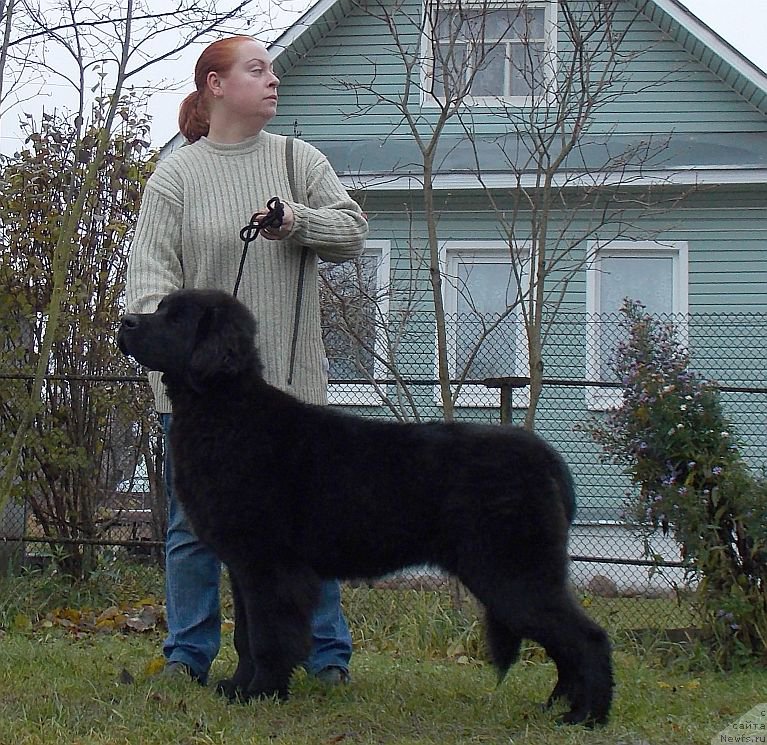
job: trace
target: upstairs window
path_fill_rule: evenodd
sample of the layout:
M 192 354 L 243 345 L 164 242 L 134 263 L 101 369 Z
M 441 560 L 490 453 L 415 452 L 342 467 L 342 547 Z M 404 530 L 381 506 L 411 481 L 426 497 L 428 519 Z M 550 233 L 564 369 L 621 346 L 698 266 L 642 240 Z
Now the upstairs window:
M 518 2 L 496 3 L 492 2 L 436 3 L 432 6 L 431 40 L 427 42 L 430 46 L 431 69 L 425 81 L 425 89 L 441 100 L 493 101 L 499 99 L 509 99 L 521 102 L 544 94 L 548 77 L 547 62 L 553 42 L 553 10 L 551 0 L 544 2 Z

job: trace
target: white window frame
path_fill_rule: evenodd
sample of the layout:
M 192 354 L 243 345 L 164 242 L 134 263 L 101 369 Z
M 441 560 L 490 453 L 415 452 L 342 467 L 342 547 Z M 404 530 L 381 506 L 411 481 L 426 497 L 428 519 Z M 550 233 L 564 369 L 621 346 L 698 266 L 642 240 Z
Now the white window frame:
M 586 379 L 596 381 L 601 379 L 600 340 L 599 336 L 602 324 L 595 319 L 604 312 L 614 312 L 614 308 L 602 311 L 600 294 L 601 290 L 600 276 L 602 259 L 619 257 L 632 258 L 663 257 L 672 259 L 672 313 L 674 317 L 685 319 L 677 326 L 683 346 L 687 343 L 687 318 L 689 311 L 689 293 L 688 288 L 689 276 L 688 243 L 684 241 L 615 241 L 601 248 L 598 242 L 592 242 L 589 247 L 589 255 L 593 257 L 586 269 L 587 328 L 586 333 Z M 603 411 L 617 408 L 622 400 L 621 388 L 605 387 L 586 387 L 586 405 L 590 410 Z
M 544 8 L 545 13 L 544 24 L 544 34 L 545 46 L 544 57 L 546 69 L 544 94 L 552 97 L 556 81 L 558 26 L 558 0 L 462 0 L 462 7 L 467 8 L 473 4 L 480 8 L 485 8 L 489 10 L 524 5 Z M 445 103 L 444 97 L 435 98 L 431 93 L 434 65 L 434 48 L 436 41 L 431 38 L 432 23 L 424 17 L 421 47 L 422 62 L 420 78 L 421 88 L 421 105 L 427 108 L 432 107 L 436 108 Z M 462 101 L 462 105 L 479 108 L 512 106 L 521 108 L 532 105 L 535 96 L 476 96 L 466 95 Z M 446 9 L 451 5 L 450 0 L 440 0 L 440 7 Z M 427 2 L 424 12 L 428 13 L 431 9 Z
M 366 240 L 363 256 L 376 255 L 377 262 L 376 273 L 376 290 L 381 295 L 377 303 L 380 322 L 387 323 L 389 311 L 390 262 L 391 244 L 389 240 Z M 328 403 L 332 405 L 367 406 L 381 406 L 381 400 L 373 383 L 333 383 L 327 382 Z M 377 329 L 375 345 L 376 355 L 385 358 L 386 354 L 385 343 Z M 374 363 L 374 377 L 379 378 L 385 377 L 387 373 L 383 365 L 376 359 Z
M 459 291 L 457 284 L 457 265 L 469 259 L 474 263 L 495 263 L 504 258 L 511 268 L 513 260 L 519 262 L 520 278 L 520 290 L 523 297 L 528 297 L 530 289 L 530 243 L 524 242 L 515 244 L 514 249 L 517 258 L 512 259 L 508 242 L 502 241 L 448 241 L 440 243 L 440 266 L 442 274 L 442 292 L 445 313 L 448 319 L 455 318 L 457 314 Z M 454 406 L 469 408 L 498 408 L 500 404 L 500 390 L 488 388 L 480 384 L 462 384 Z M 450 367 L 449 372 L 451 379 L 456 379 L 459 372 L 455 367 L 456 349 L 456 324 L 447 323 L 447 354 Z M 522 314 L 522 307 L 519 303 L 510 314 L 515 323 L 517 350 L 527 350 L 527 336 Z M 511 376 L 529 377 L 529 357 L 523 352 L 515 355 Z M 530 395 L 529 386 L 512 390 L 511 402 L 512 408 L 525 408 L 529 405 Z M 438 384 L 434 390 L 435 402 L 441 405 L 441 393 Z M 435 353 L 435 378 L 438 378 L 438 359 Z

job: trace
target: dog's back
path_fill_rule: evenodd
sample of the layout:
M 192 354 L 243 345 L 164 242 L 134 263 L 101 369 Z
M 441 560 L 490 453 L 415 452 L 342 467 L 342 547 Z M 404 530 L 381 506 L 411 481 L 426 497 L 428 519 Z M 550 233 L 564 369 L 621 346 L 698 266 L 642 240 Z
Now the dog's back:
M 495 552 L 495 561 L 526 562 L 546 561 L 561 575 L 565 575 L 567 532 L 575 511 L 575 495 L 570 471 L 558 453 L 538 436 L 519 428 L 460 423 L 399 423 L 368 420 L 320 407 L 303 404 L 269 387 L 253 405 L 260 413 L 250 420 L 250 429 L 263 428 L 274 455 L 271 463 L 261 459 L 251 467 L 265 474 L 255 479 L 276 485 L 275 495 L 291 517 L 292 552 L 303 554 L 324 577 L 375 576 L 415 563 L 436 563 L 454 572 L 467 536 L 472 535 Z M 271 498 L 262 490 L 257 500 Z M 275 470 L 282 475 L 275 482 Z

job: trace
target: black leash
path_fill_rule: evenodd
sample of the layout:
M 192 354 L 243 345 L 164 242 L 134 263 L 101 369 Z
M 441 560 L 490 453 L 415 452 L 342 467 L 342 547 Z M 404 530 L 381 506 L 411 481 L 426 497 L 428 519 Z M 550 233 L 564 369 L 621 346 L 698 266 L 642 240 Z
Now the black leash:
M 262 230 L 273 227 L 279 228 L 283 223 L 284 217 L 284 206 L 277 196 L 270 199 L 267 203 L 267 213 L 260 221 L 256 219 L 256 212 L 251 217 L 250 222 L 241 229 L 240 233 L 240 237 L 243 242 L 243 249 L 236 279 L 232 295 L 237 298 L 239 286 L 241 281 L 248 249 L 250 244 L 255 241 Z
M 255 213 L 251 218 L 250 222 L 240 230 L 240 236 L 244 245 L 238 273 L 233 292 L 233 297 L 237 296 L 249 244 L 255 240 L 261 230 L 273 226 L 281 227 L 284 217 L 284 206 L 276 196 L 267 202 L 268 212 L 261 221 L 255 220 Z M 296 295 L 289 363 L 287 381 L 288 385 L 292 385 L 295 368 L 295 361 L 303 298 L 305 277 L 308 255 L 308 250 L 306 246 L 302 246 Z M 299 200 L 295 182 L 293 150 L 294 137 L 287 137 L 285 154 L 288 179 L 292 200 Z

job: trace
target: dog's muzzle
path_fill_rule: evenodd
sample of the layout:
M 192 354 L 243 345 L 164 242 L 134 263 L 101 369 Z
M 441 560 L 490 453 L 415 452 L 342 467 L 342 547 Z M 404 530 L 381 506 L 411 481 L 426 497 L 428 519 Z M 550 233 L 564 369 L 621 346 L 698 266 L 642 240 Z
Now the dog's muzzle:
M 138 328 L 140 321 L 139 317 L 135 314 L 127 314 L 121 319 L 121 323 L 118 331 L 117 340 L 118 347 L 123 354 L 130 355 L 130 352 L 127 346 L 126 339 L 126 335 Z

